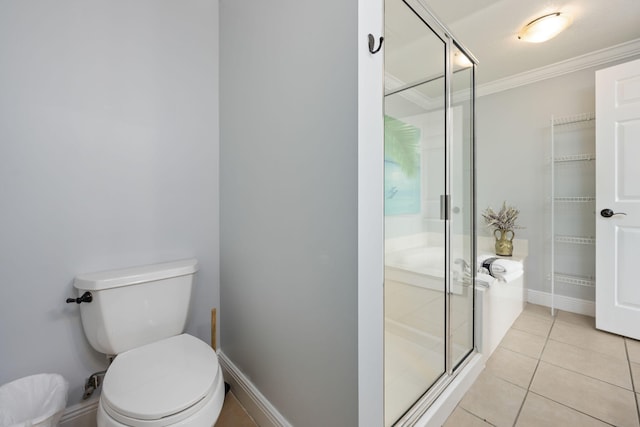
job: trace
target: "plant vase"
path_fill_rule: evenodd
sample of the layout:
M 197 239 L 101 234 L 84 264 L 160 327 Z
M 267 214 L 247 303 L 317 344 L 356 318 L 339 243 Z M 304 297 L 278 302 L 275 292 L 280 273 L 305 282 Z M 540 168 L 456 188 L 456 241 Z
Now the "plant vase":
M 495 229 L 494 232 L 494 236 L 496 240 L 495 249 L 496 255 L 503 256 L 512 256 L 513 250 L 513 239 L 515 235 L 514 230 Z M 508 236 L 510 232 L 510 237 Z

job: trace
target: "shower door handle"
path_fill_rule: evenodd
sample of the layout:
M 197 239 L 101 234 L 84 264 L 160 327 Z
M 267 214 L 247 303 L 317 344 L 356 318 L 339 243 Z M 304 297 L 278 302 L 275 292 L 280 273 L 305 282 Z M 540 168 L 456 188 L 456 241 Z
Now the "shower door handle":
M 450 217 L 450 195 L 440 195 L 440 219 L 443 220 L 448 220 Z

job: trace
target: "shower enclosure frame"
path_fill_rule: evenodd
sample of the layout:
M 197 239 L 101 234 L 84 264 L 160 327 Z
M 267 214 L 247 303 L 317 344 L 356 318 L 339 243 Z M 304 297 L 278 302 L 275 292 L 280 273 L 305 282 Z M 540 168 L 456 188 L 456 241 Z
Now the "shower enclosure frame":
M 395 422 L 394 426 L 415 426 L 438 398 L 470 361 L 473 354 L 477 352 L 477 331 L 475 307 L 476 303 L 475 281 L 476 239 L 476 230 L 477 226 L 475 150 L 476 140 L 475 124 L 476 116 L 476 67 L 479 61 L 453 35 L 446 27 L 429 9 L 421 0 L 401 0 L 404 4 L 414 12 L 442 41 L 445 49 L 444 76 L 445 95 L 444 100 L 445 127 L 444 131 L 445 139 L 444 157 L 445 161 L 445 196 L 440 208 L 444 220 L 445 249 L 444 253 L 445 261 L 444 283 L 445 287 L 445 371 L 407 412 Z M 471 203 L 470 208 L 471 220 L 469 224 L 470 248 L 470 269 L 472 296 L 472 309 L 473 328 L 471 348 L 457 364 L 453 362 L 451 317 L 452 309 L 451 304 L 452 286 L 451 263 L 451 210 L 453 146 L 452 133 L 454 127 L 453 120 L 452 77 L 454 73 L 452 59 L 454 49 L 460 50 L 471 62 L 471 74 L 469 92 L 469 130 L 470 134 L 468 139 L 470 167 L 469 186 Z M 388 91 L 385 96 L 428 81 L 430 78 Z M 442 78 L 437 76 L 430 79 Z

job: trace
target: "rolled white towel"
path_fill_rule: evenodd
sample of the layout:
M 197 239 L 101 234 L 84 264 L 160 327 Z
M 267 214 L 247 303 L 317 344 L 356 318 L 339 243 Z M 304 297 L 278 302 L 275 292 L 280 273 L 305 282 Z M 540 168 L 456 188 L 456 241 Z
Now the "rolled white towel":
M 517 279 L 523 275 L 524 274 L 523 269 L 519 271 L 502 274 L 496 274 L 496 279 L 501 282 L 510 282 Z
M 488 274 L 478 272 L 476 275 L 476 285 L 481 286 L 489 288 L 497 279 L 492 276 Z
M 506 274 L 523 270 L 523 263 L 520 261 L 511 260 L 502 258 L 498 258 L 493 261 L 492 265 L 494 268 L 494 272 L 498 272 L 502 274 Z M 483 262 L 490 258 L 496 258 L 496 255 L 491 255 L 483 254 L 478 256 L 478 268 L 482 268 Z

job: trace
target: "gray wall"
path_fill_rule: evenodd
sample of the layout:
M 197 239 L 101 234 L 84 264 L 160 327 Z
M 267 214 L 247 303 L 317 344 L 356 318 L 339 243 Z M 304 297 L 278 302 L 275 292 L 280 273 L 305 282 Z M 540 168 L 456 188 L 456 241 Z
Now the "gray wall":
M 521 210 L 519 223 L 527 228 L 516 230 L 517 238 L 529 239 L 529 256 L 527 260 L 525 275 L 526 287 L 550 293 L 550 282 L 546 279 L 549 272 L 550 182 L 549 158 L 550 117 L 569 115 L 586 112 L 595 112 L 595 70 L 616 64 L 610 63 L 594 68 L 590 68 L 509 90 L 477 98 L 477 204 L 479 213 L 489 206 L 499 208 L 504 200 Z M 556 288 L 558 294 L 593 301 L 593 289 L 568 285 Z M 482 235 L 490 235 L 480 216 L 478 222 L 478 232 Z
M 70 382 L 70 405 L 79 402 L 85 377 L 105 367 L 104 357 L 91 349 L 83 334 L 77 305 L 65 305 L 64 299 L 73 294 L 72 280 L 79 273 L 197 256 L 201 263 L 188 331 L 208 341 L 211 308 L 219 305 L 218 206 L 217 2 L 200 0 L 87 1 L 83 0 L 37 1 L 10 0 L 2 2 L 0 17 L 0 331 L 0 384 L 25 375 L 43 372 L 61 372 Z
M 357 148 L 357 1 L 338 0 L 319 2 L 288 0 L 273 2 L 241 0 L 220 1 L 220 95 L 221 123 L 220 149 L 221 239 L 221 349 L 283 415 L 295 426 L 355 426 L 358 422 L 357 373 Z

